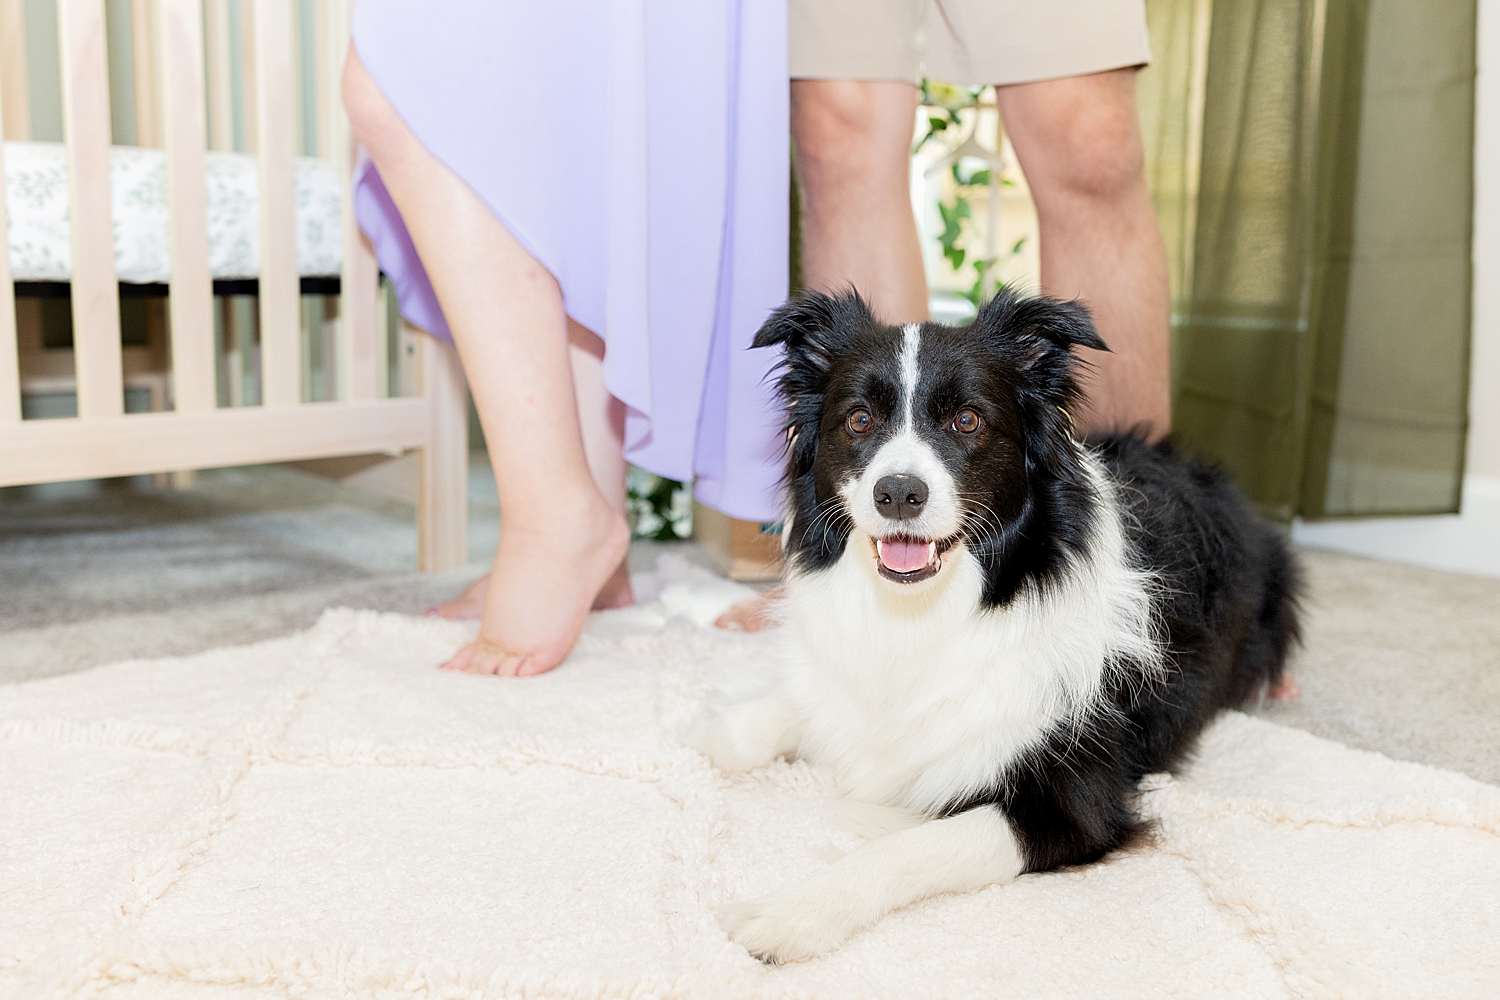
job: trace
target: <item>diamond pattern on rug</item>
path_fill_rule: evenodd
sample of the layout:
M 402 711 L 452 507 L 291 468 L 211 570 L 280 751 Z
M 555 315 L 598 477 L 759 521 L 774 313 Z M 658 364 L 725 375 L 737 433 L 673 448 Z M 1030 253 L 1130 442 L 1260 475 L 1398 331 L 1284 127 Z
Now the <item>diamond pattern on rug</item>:
M 667 568 L 682 577 L 661 603 L 596 616 L 569 663 L 544 677 L 508 681 L 435 670 L 473 625 L 345 610 L 329 611 L 314 629 L 287 638 L 180 659 L 128 662 L 0 691 L 0 996 L 719 997 L 1231 996 L 1272 997 L 1494 996 L 1500 988 L 1500 790 L 1455 774 L 1391 760 L 1231 712 L 1211 729 L 1190 775 L 1150 779 L 1142 807 L 1157 821 L 1151 842 L 1096 865 L 925 901 L 891 915 L 826 959 L 768 969 L 725 938 L 712 916 L 719 902 L 755 895 L 816 870 L 860 841 L 829 823 L 832 777 L 804 763 L 778 763 L 744 776 L 725 778 L 676 737 L 710 698 L 755 688 L 777 667 L 777 637 L 720 634 L 679 616 L 685 588 L 712 586 L 683 567 Z

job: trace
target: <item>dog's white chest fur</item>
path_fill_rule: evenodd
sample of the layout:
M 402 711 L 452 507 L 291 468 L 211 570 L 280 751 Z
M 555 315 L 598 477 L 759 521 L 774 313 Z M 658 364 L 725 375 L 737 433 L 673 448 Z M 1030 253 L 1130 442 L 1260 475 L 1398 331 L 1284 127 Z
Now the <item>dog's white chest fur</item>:
M 1061 585 L 1044 594 L 1022 593 L 1003 610 L 981 611 L 982 576 L 978 563 L 959 545 L 947 555 L 942 573 L 917 591 L 883 580 L 876 571 L 868 537 L 855 530 L 840 561 L 824 572 L 796 576 L 788 583 L 788 656 L 782 691 L 800 715 L 799 752 L 812 761 L 834 767 L 845 790 L 858 798 L 932 812 L 992 786 L 1010 763 L 1037 745 L 1054 725 L 1095 705 L 1107 671 L 1126 659 L 1154 671 L 1162 655 L 1153 636 L 1146 576 L 1128 567 L 1115 505 L 1107 504 L 1088 560 L 1078 562 Z

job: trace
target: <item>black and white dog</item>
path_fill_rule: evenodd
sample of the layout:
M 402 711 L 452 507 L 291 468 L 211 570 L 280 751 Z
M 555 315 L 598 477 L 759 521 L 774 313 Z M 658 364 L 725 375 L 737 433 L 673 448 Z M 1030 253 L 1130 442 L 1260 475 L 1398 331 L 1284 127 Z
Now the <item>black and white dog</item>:
M 733 939 L 767 961 L 799 960 L 824 953 L 892 909 L 937 893 L 972 890 L 1034 872 L 1091 862 L 1129 842 L 1142 826 L 1132 807 L 1141 778 L 1183 764 L 1201 730 L 1221 709 L 1241 704 L 1281 679 L 1287 653 L 1297 640 L 1298 570 L 1286 546 L 1223 476 L 1162 446 L 1125 435 L 1078 441 L 1067 413 L 1081 398 L 1073 346 L 1106 350 L 1082 305 L 1002 293 L 967 327 L 880 324 L 856 295 L 807 295 L 787 303 L 761 328 L 755 346 L 786 345 L 779 386 L 788 412 L 786 669 L 773 692 L 729 707 L 699 726 L 693 739 L 723 771 L 740 771 L 792 754 L 832 768 L 851 799 L 903 809 L 912 822 L 867 844 L 816 875 L 754 901 L 727 905 L 719 915 Z

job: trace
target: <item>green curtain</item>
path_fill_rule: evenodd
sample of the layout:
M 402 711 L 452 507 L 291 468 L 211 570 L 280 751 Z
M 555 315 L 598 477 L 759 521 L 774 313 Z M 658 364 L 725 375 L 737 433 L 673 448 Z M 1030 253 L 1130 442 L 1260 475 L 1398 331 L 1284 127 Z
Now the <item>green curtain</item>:
M 1227 467 L 1272 518 L 1449 512 L 1457 509 L 1465 432 L 1471 281 L 1472 162 L 1475 0 L 1146 0 L 1155 61 L 1139 78 L 1148 169 L 1172 268 L 1175 434 L 1183 446 Z

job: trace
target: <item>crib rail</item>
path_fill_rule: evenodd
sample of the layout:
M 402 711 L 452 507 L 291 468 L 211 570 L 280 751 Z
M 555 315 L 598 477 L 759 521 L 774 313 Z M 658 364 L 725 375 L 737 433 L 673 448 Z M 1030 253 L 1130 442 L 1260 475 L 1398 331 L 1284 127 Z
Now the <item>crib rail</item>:
M 57 0 L 62 79 L 62 111 L 71 203 L 72 303 L 78 416 L 59 419 L 22 419 L 16 316 L 8 247 L 0 243 L 0 486 L 362 454 L 418 450 L 418 522 L 422 569 L 441 569 L 465 562 L 466 390 L 454 352 L 422 336 L 417 396 L 382 398 L 379 386 L 383 339 L 377 327 L 378 275 L 372 250 L 354 222 L 348 179 L 354 151 L 339 97 L 338 76 L 348 42 L 351 0 L 320 0 L 316 10 L 321 135 L 344 170 L 343 261 L 337 338 L 338 399 L 303 402 L 300 287 L 295 244 L 294 160 L 297 150 L 296 43 L 293 0 L 253 0 L 250 67 L 245 84 L 259 169 L 261 404 L 222 408 L 216 406 L 213 284 L 208 263 L 205 110 L 226 93 L 225 66 L 204 66 L 205 21 L 203 0 L 133 0 L 135 91 L 141 141 L 164 145 L 168 174 L 171 269 L 168 306 L 173 410 L 139 414 L 124 413 L 124 374 L 109 185 L 110 108 L 104 0 Z M 0 0 L 0 52 L 17 46 L 18 1 Z M 18 76 L 12 65 L 0 74 L 0 109 L 12 115 Z M 0 159 L 0 235 L 6 231 L 3 164 Z M 223 0 L 208 0 L 211 19 L 228 17 Z
M 7 247 L 0 254 L 0 435 L 11 425 L 19 425 L 22 418 L 19 369 L 19 348 L 13 284 L 11 278 L 11 266 Z M 7 233 L 9 225 L 7 205 L 4 196 L 4 144 L 0 141 L 0 234 Z M 5 114 L 4 105 L 0 103 L 0 135 L 3 135 Z

